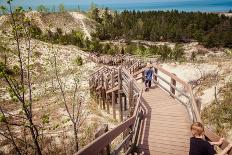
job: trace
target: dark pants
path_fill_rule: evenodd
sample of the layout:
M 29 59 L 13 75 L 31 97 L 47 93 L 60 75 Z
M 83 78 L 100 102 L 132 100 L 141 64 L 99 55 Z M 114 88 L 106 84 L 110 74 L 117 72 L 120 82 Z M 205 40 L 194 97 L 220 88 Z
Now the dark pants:
M 149 87 L 150 89 L 151 85 L 151 80 L 145 80 L 145 87 Z

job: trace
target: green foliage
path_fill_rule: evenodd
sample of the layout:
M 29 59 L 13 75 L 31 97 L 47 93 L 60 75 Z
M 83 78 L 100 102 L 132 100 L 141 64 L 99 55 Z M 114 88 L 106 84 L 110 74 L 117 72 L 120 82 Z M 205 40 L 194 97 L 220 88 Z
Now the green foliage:
M 42 123 L 44 124 L 48 124 L 49 123 L 50 115 L 48 114 L 44 114 L 41 119 L 42 119 Z
M 130 44 L 126 46 L 125 51 L 126 53 L 131 54 L 135 54 L 135 52 L 137 48 L 138 47 L 134 44 Z
M 6 121 L 6 117 L 2 114 L 0 114 L 0 122 L 5 122 Z
M 90 46 L 88 50 L 92 52 L 97 52 L 101 53 L 102 52 L 102 48 L 103 46 L 99 41 L 99 40 L 94 39 L 90 44 Z
M 7 8 L 4 6 L 0 6 L 0 14 L 4 14 L 2 15 L 6 14 Z
M 31 25 L 30 29 L 31 37 L 33 38 L 37 38 L 37 39 L 42 35 L 42 31 L 39 27 L 35 25 Z
M 20 75 L 20 70 L 19 66 L 15 65 L 14 64 L 13 69 L 14 74 L 18 75 L 19 73 Z
M 113 17 L 106 12 L 99 20 L 99 15 L 96 8 L 91 12 L 95 14 L 91 17 L 99 23 L 97 27 L 96 32 L 94 36 L 102 40 L 114 39 L 136 39 L 140 40 L 161 41 L 184 42 L 189 42 L 193 40 L 196 40 L 202 44 L 207 47 L 232 47 L 232 18 L 224 16 L 219 16 L 216 14 L 196 12 L 179 12 L 175 10 L 171 11 L 148 11 L 144 12 L 128 11 L 123 11 L 121 14 L 115 13 Z
M 103 52 L 104 54 L 108 54 L 111 49 L 111 45 L 108 43 L 106 43 L 103 48 Z
M 192 52 L 190 60 L 191 59 L 193 61 L 195 61 L 196 57 L 196 52 Z
M 9 88 L 7 89 L 13 102 L 18 102 L 19 101 L 18 98 L 15 93 L 11 88 Z M 20 85 L 18 89 L 20 92 L 21 90 Z
M 75 61 L 78 66 L 82 66 L 83 64 L 83 60 L 81 56 L 79 56 L 75 59 L 77 60 Z
M 180 44 L 176 44 L 173 50 L 172 57 L 175 61 L 176 59 L 176 61 L 181 59 L 182 57 L 183 59 L 184 54 L 184 50 L 182 46 Z
M 130 44 L 126 45 L 125 49 L 125 53 L 132 54 L 140 55 L 141 56 L 146 57 L 155 55 L 159 55 L 161 60 L 173 60 L 177 61 L 178 60 L 182 60 L 184 57 L 184 51 L 183 47 L 179 44 L 175 45 L 174 49 L 172 49 L 166 45 L 154 46 L 144 46 L 140 44 L 138 45 L 131 43 L 133 44 Z
M 65 12 L 65 8 L 64 4 L 60 4 L 59 7 L 59 11 L 61 12 Z
M 208 107 L 204 109 L 202 113 L 202 117 L 205 122 L 205 123 L 214 125 L 218 133 L 228 133 L 227 131 L 231 130 L 232 128 L 232 82 L 230 82 L 224 87 L 220 90 L 222 99 L 218 105 L 216 102 L 214 102 Z
M 42 5 L 39 5 L 36 10 L 39 12 L 45 12 L 45 13 L 49 11 L 49 10 L 46 6 Z
M 51 42 L 55 44 L 70 45 L 74 45 L 78 46 L 82 48 L 85 46 L 85 42 L 83 33 L 78 31 L 72 31 L 72 33 L 68 34 L 63 34 L 62 29 L 58 28 L 57 27 L 57 31 L 53 33 L 49 29 L 46 34 L 42 34 L 42 31 L 39 29 L 35 28 L 33 32 L 34 32 L 32 36 L 33 37 L 37 39 L 39 39 L 43 41 Z

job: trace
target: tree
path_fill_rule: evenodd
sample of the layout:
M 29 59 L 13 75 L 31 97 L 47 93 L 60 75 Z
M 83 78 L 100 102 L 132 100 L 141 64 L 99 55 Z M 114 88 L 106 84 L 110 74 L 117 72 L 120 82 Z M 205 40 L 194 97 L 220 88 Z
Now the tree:
M 75 145 L 75 151 L 78 151 L 79 149 L 79 142 L 78 137 L 79 129 L 83 123 L 84 121 L 84 113 L 82 110 L 83 99 L 80 95 L 80 87 L 78 83 L 79 81 L 77 76 L 74 80 L 74 87 L 73 98 L 70 100 L 67 95 L 67 91 L 66 93 L 65 88 L 66 87 L 60 76 L 59 70 L 57 62 L 57 57 L 55 52 L 54 54 L 54 67 L 53 65 L 55 75 L 58 85 L 59 90 L 61 95 L 62 101 L 63 104 L 65 108 L 69 118 L 71 120 L 73 128 L 73 132 Z M 77 59 L 80 59 L 82 62 L 82 58 L 81 57 Z
M 6 66 L 8 65 L 7 61 L 8 63 L 8 58 L 11 52 L 12 54 L 12 51 L 8 48 L 7 48 L 5 43 L 0 40 L 0 58 L 3 57 L 3 65 Z
M 59 11 L 61 12 L 65 12 L 65 8 L 64 4 L 60 4 L 59 7 Z
M 56 6 L 55 5 L 51 7 L 53 8 L 51 10 L 54 14 L 56 11 Z
M 81 12 L 80 5 L 78 5 L 77 10 L 79 12 Z
M 167 12 L 161 11 L 149 11 L 145 12 L 133 11 L 124 11 L 120 13 L 115 12 L 115 14 L 111 15 L 106 8 L 103 14 L 100 14 L 98 9 L 96 7 L 92 7 L 90 14 L 91 18 L 98 22 L 96 30 L 95 36 L 102 40 L 117 39 L 133 39 L 157 41 L 187 42 L 194 40 L 196 40 L 200 43 L 208 47 L 226 47 L 231 48 L 232 44 L 231 35 L 232 30 L 231 29 L 232 25 L 231 18 L 224 16 L 226 15 L 218 16 L 217 14 L 209 13 L 207 14 L 198 12 L 194 13 L 184 12 L 179 12 L 175 10 Z
M 4 15 L 5 13 L 6 15 L 7 9 L 5 6 L 0 6 L 0 14 Z
M 18 59 L 18 71 L 19 75 L 15 77 L 15 74 L 9 74 L 8 70 L 9 66 L 0 63 L 0 78 L 8 85 L 8 89 L 11 96 L 14 101 L 21 107 L 23 114 L 18 116 L 13 116 L 8 114 L 7 109 L 1 106 L 0 107 L 1 122 L 5 124 L 8 129 L 8 133 L 13 144 L 16 149 L 18 154 L 22 154 L 21 150 L 20 150 L 16 143 L 17 136 L 10 130 L 10 126 L 18 126 L 23 127 L 28 130 L 31 136 L 33 143 L 33 149 L 35 149 L 37 154 L 41 155 L 42 153 L 39 143 L 39 132 L 38 127 L 34 122 L 32 105 L 33 105 L 32 85 L 31 76 L 32 72 L 31 71 L 31 51 L 32 53 L 31 44 L 31 23 L 29 19 L 24 15 L 24 11 L 22 7 L 16 8 L 14 12 L 12 9 L 12 0 L 7 0 L 7 4 L 9 5 L 9 9 L 11 20 L 11 24 L 13 28 L 12 35 L 16 45 L 16 50 L 15 52 Z M 25 40 L 27 45 L 26 51 L 23 51 L 21 47 L 22 43 L 22 40 Z M 26 142 L 23 144 L 28 145 Z M 16 120 L 21 120 L 19 122 Z
M 45 13 L 49 11 L 49 9 L 44 5 L 39 5 L 36 10 L 39 12 L 45 12 Z

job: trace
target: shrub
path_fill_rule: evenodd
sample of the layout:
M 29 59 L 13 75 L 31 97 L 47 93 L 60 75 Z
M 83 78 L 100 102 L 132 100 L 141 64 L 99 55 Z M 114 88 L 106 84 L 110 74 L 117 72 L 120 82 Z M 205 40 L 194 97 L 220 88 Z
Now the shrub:
M 184 55 L 184 51 L 183 47 L 179 44 L 176 44 L 173 50 L 172 54 L 172 58 L 177 61 L 178 60 L 182 59 Z
M 82 66 L 83 64 L 83 60 L 81 56 L 78 56 L 76 59 L 76 63 L 78 66 Z
M 204 109 L 202 113 L 202 117 L 205 123 L 208 124 L 213 125 L 218 133 L 224 133 L 224 134 L 228 133 L 228 131 L 232 129 L 232 82 L 229 82 L 227 85 L 220 89 L 222 90 L 218 91 L 221 92 L 220 95 L 222 98 L 223 99 L 219 102 L 221 103 L 216 103 L 216 101 L 215 101 L 209 106 L 205 108 Z

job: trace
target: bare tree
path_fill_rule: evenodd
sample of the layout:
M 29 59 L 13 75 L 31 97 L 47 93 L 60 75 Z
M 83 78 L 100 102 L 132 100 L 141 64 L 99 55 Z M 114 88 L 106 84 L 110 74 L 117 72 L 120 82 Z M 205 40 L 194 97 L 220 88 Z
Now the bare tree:
M 80 87 L 78 83 L 78 79 L 74 79 L 74 91 L 73 91 L 71 99 L 69 99 L 67 91 L 65 89 L 65 84 L 62 80 L 60 74 L 59 76 L 59 71 L 58 69 L 56 53 L 54 53 L 54 71 L 56 80 L 58 84 L 58 88 L 61 94 L 62 102 L 68 115 L 68 116 L 72 123 L 73 129 L 73 133 L 75 144 L 75 151 L 78 151 L 79 149 L 79 142 L 78 137 L 79 129 L 83 123 L 85 119 L 84 114 L 82 110 L 83 103 L 83 99 L 80 95 L 80 90 L 79 92 Z
M 12 97 L 20 103 L 20 105 L 23 111 L 24 118 L 26 122 L 24 126 L 28 129 L 29 129 L 30 134 L 37 154 L 40 155 L 42 154 L 41 149 L 39 143 L 39 133 L 38 128 L 35 124 L 33 118 L 33 112 L 32 108 L 33 100 L 32 92 L 31 75 L 31 28 L 30 21 L 29 19 L 25 17 L 24 10 L 20 7 L 15 9 L 15 11 L 12 10 L 12 0 L 7 0 L 7 4 L 9 5 L 9 11 L 11 18 L 11 23 L 13 30 L 12 29 L 13 34 L 13 38 L 16 43 L 16 54 L 18 59 L 19 71 L 19 76 L 17 77 L 10 75 L 7 71 L 7 66 L 3 65 L 0 66 L 0 70 L 1 76 L 4 80 L 8 86 Z M 24 56 L 21 47 L 23 43 L 23 39 L 25 39 L 27 56 Z M 4 112 L 2 109 L 1 113 L 5 116 Z M 5 121 L 6 124 L 9 121 Z M 17 149 L 16 145 L 14 145 L 16 149 Z M 13 143 L 13 139 L 11 137 L 12 141 Z

